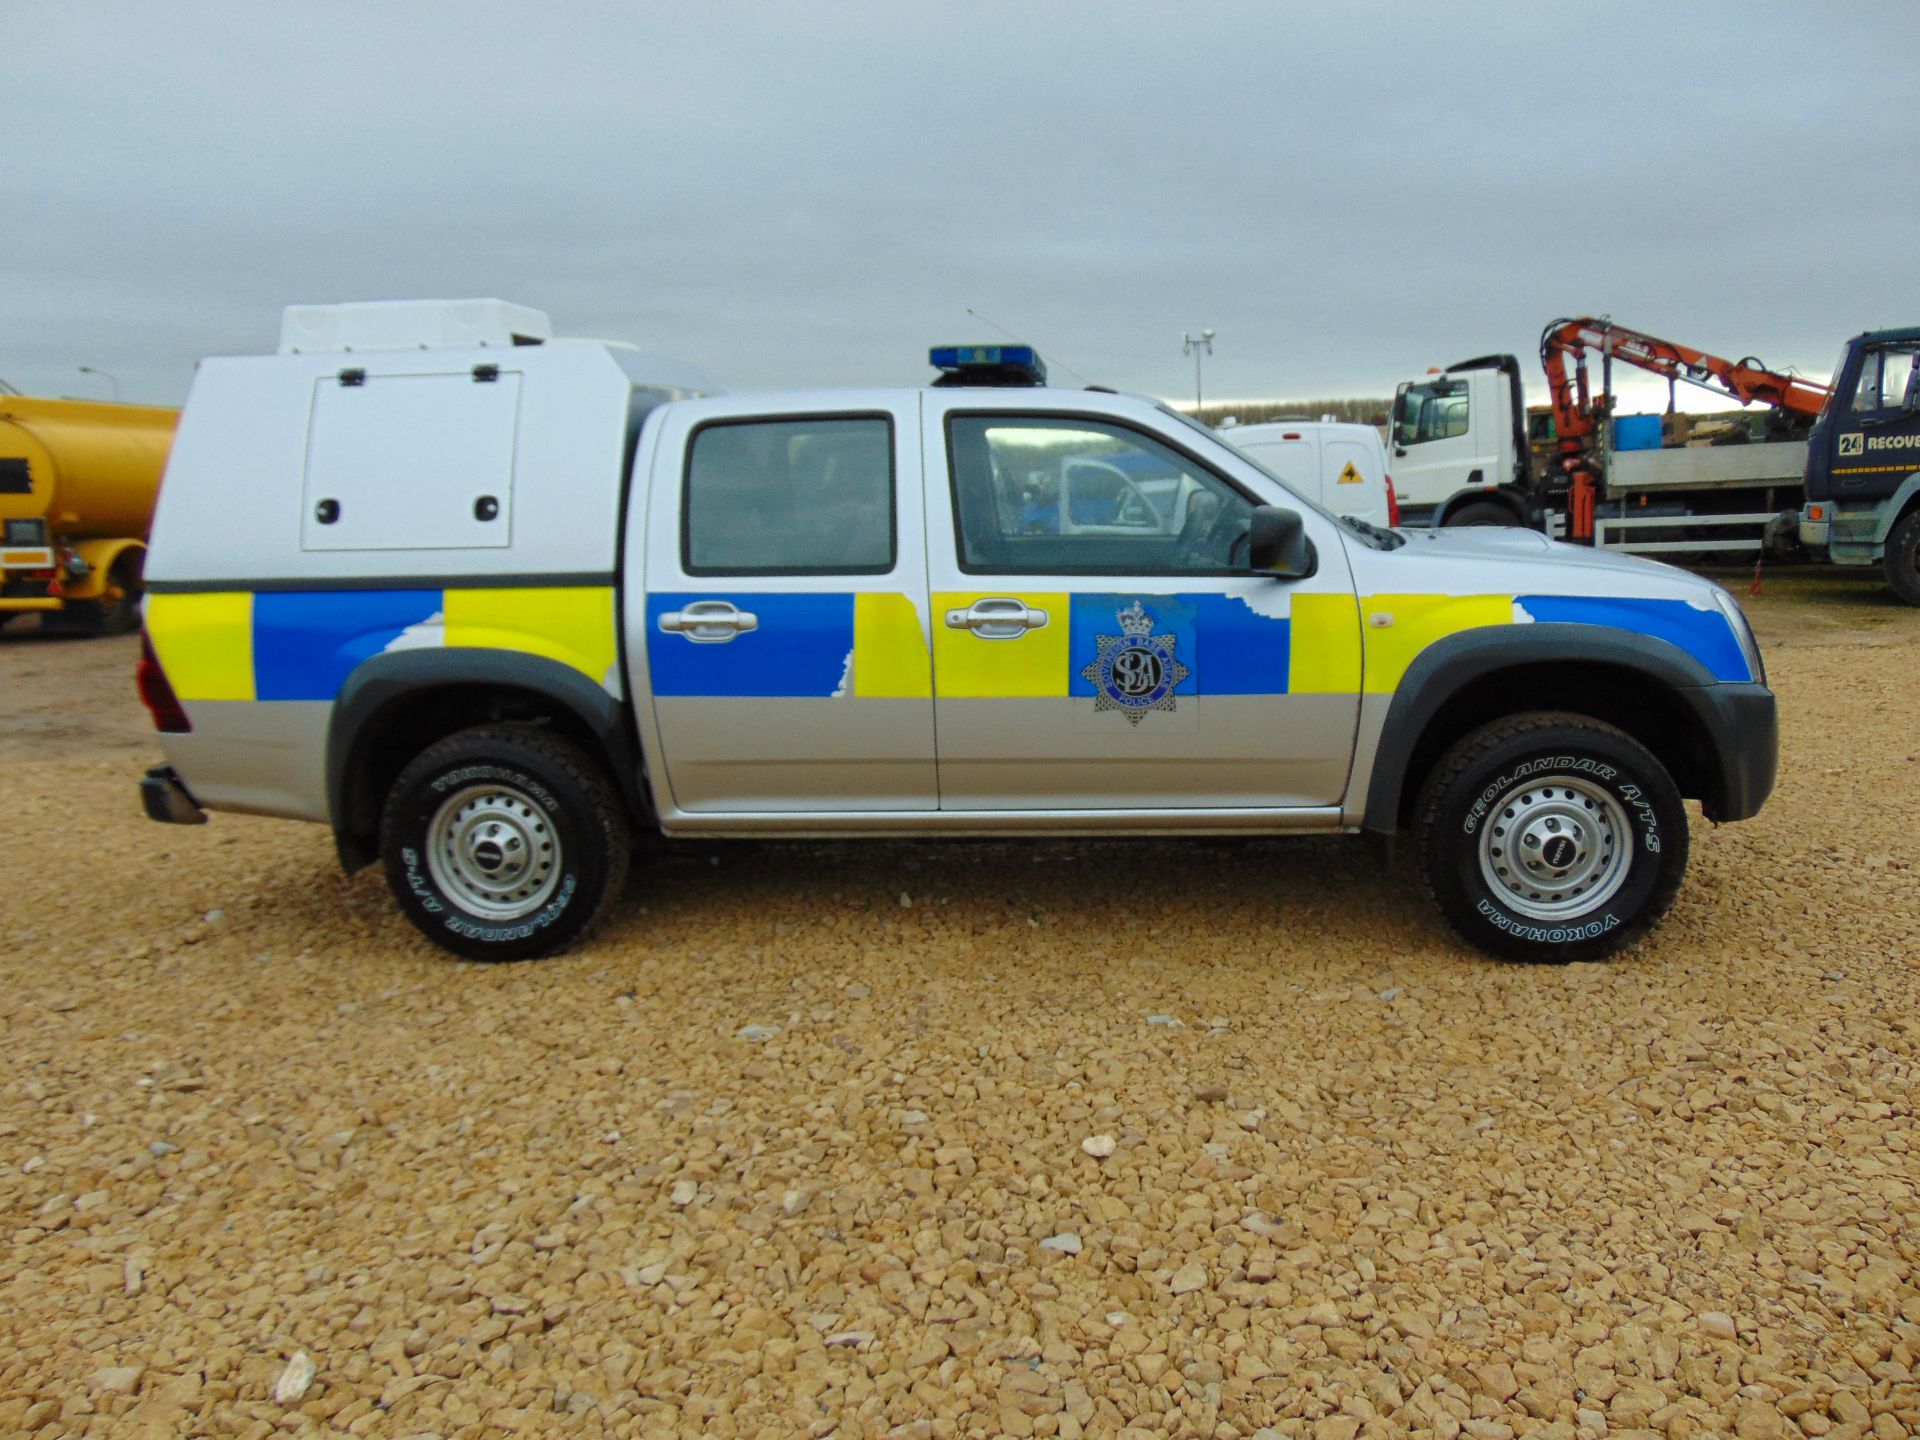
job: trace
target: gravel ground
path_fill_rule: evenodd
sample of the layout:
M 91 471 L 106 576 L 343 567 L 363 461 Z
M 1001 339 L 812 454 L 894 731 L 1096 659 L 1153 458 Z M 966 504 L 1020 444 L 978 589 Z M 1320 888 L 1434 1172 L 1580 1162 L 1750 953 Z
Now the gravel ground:
M 0 1435 L 154 1437 L 186 1435 L 1245 1436 L 1904 1436 L 1920 1431 L 1915 937 L 1920 928 L 1920 620 L 1865 579 L 1777 576 L 1754 607 L 1784 713 L 1782 786 L 1758 821 L 1716 830 L 1696 817 L 1692 873 L 1663 929 L 1611 964 L 1510 968 L 1461 951 L 1430 913 L 1408 869 L 1380 876 L 1362 847 L 1335 843 L 738 847 L 643 868 L 620 918 L 584 953 L 528 966 L 462 966 L 415 937 L 371 872 L 343 881 L 322 829 L 220 816 L 206 829 L 159 829 L 137 816 L 132 783 L 153 747 L 130 691 L 131 643 L 0 639 L 0 753 L 11 817 L 0 1012 L 9 1042 L 0 1102 Z

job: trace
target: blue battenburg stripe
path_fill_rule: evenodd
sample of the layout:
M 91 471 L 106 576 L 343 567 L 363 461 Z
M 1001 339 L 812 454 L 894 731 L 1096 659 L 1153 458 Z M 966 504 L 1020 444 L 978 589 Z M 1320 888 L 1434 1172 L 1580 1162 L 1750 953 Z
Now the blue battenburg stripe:
M 1698 660 L 1721 682 L 1747 682 L 1756 678 L 1750 671 L 1740 643 L 1727 618 L 1716 609 L 1702 609 L 1683 600 L 1616 597 L 1545 596 L 1516 596 L 1516 602 L 1537 621 L 1600 625 L 1635 632 L 1669 642 Z
M 1290 623 L 1285 619 L 1258 615 L 1240 599 L 1214 594 L 1151 595 L 1118 593 L 1073 595 L 1071 613 L 1069 695 L 1091 698 L 1098 689 L 1082 672 L 1098 657 L 1099 636 L 1121 636 L 1124 632 L 1117 615 L 1137 602 L 1154 624 L 1154 632 L 1175 637 L 1174 656 L 1190 672 L 1175 689 L 1175 695 L 1254 695 L 1287 693 L 1290 662 Z
M 383 650 L 409 627 L 424 622 L 443 610 L 442 590 L 399 590 L 258 592 L 253 598 L 253 645 L 255 692 L 259 700 L 333 700 L 354 667 Z
M 851 593 L 830 594 L 736 593 L 703 591 L 647 596 L 647 649 L 653 694 L 665 697 L 830 697 L 841 687 L 854 644 L 854 598 Z M 700 600 L 723 600 L 757 617 L 757 627 L 722 643 L 697 643 L 682 635 L 660 630 L 659 616 Z

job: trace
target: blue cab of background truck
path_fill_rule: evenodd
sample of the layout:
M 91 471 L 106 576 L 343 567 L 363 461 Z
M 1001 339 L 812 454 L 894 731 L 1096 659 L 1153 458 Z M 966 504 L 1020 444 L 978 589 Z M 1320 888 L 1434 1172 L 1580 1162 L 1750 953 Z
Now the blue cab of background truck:
M 1842 565 L 1888 565 L 1890 584 L 1913 604 L 1915 548 L 1910 533 L 1898 553 L 1889 545 L 1901 520 L 1920 509 L 1920 394 L 1911 371 L 1901 403 L 1863 409 L 1858 403 L 1864 367 L 1889 349 L 1920 349 L 1920 326 L 1861 333 L 1849 341 L 1832 378 L 1832 398 L 1810 431 L 1800 529 L 1800 541 Z
M 1850 341 L 1832 380 L 1833 398 L 1810 431 L 1805 493 L 1807 501 L 1832 501 L 1842 505 L 1875 503 L 1893 496 L 1920 467 L 1920 412 L 1911 402 L 1902 409 L 1863 414 L 1852 409 L 1852 399 L 1858 387 L 1862 364 L 1874 348 L 1894 344 L 1920 344 L 1920 326 L 1860 333 Z M 1860 455 L 1838 455 L 1838 437 L 1861 435 Z M 1888 446 L 1889 440 L 1908 440 L 1909 444 Z

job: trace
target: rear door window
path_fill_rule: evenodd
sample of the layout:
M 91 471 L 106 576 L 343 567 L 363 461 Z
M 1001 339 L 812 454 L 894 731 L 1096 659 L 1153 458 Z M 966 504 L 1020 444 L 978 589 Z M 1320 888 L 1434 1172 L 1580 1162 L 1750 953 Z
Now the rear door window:
M 837 416 L 715 422 L 698 429 L 689 448 L 683 512 L 683 566 L 688 575 L 876 574 L 889 572 L 896 562 L 892 424 L 886 416 Z

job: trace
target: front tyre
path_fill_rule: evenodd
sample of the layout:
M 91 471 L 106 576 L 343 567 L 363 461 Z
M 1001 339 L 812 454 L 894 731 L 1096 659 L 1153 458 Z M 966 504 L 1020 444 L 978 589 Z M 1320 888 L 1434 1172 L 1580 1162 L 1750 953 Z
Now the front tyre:
M 1615 952 L 1650 929 L 1671 904 L 1685 870 L 1690 835 L 1682 799 L 1664 768 L 1645 748 L 1619 729 L 1580 715 L 1540 712 L 1497 720 L 1463 737 L 1439 762 L 1421 793 L 1414 820 L 1421 865 L 1433 900 L 1457 932 L 1476 947 L 1507 959 L 1559 963 L 1597 958 Z
M 466 729 L 431 746 L 402 770 L 389 795 L 381 822 L 381 848 L 390 887 L 409 919 L 435 943 L 469 960 L 525 960 L 553 953 L 582 937 L 600 921 L 623 887 L 633 844 L 626 815 L 602 767 L 579 746 L 532 725 L 503 724 Z
M 1469 527 L 1513 527 L 1522 525 L 1522 521 L 1506 506 L 1494 502 L 1480 501 L 1467 504 L 1447 516 L 1444 528 Z

